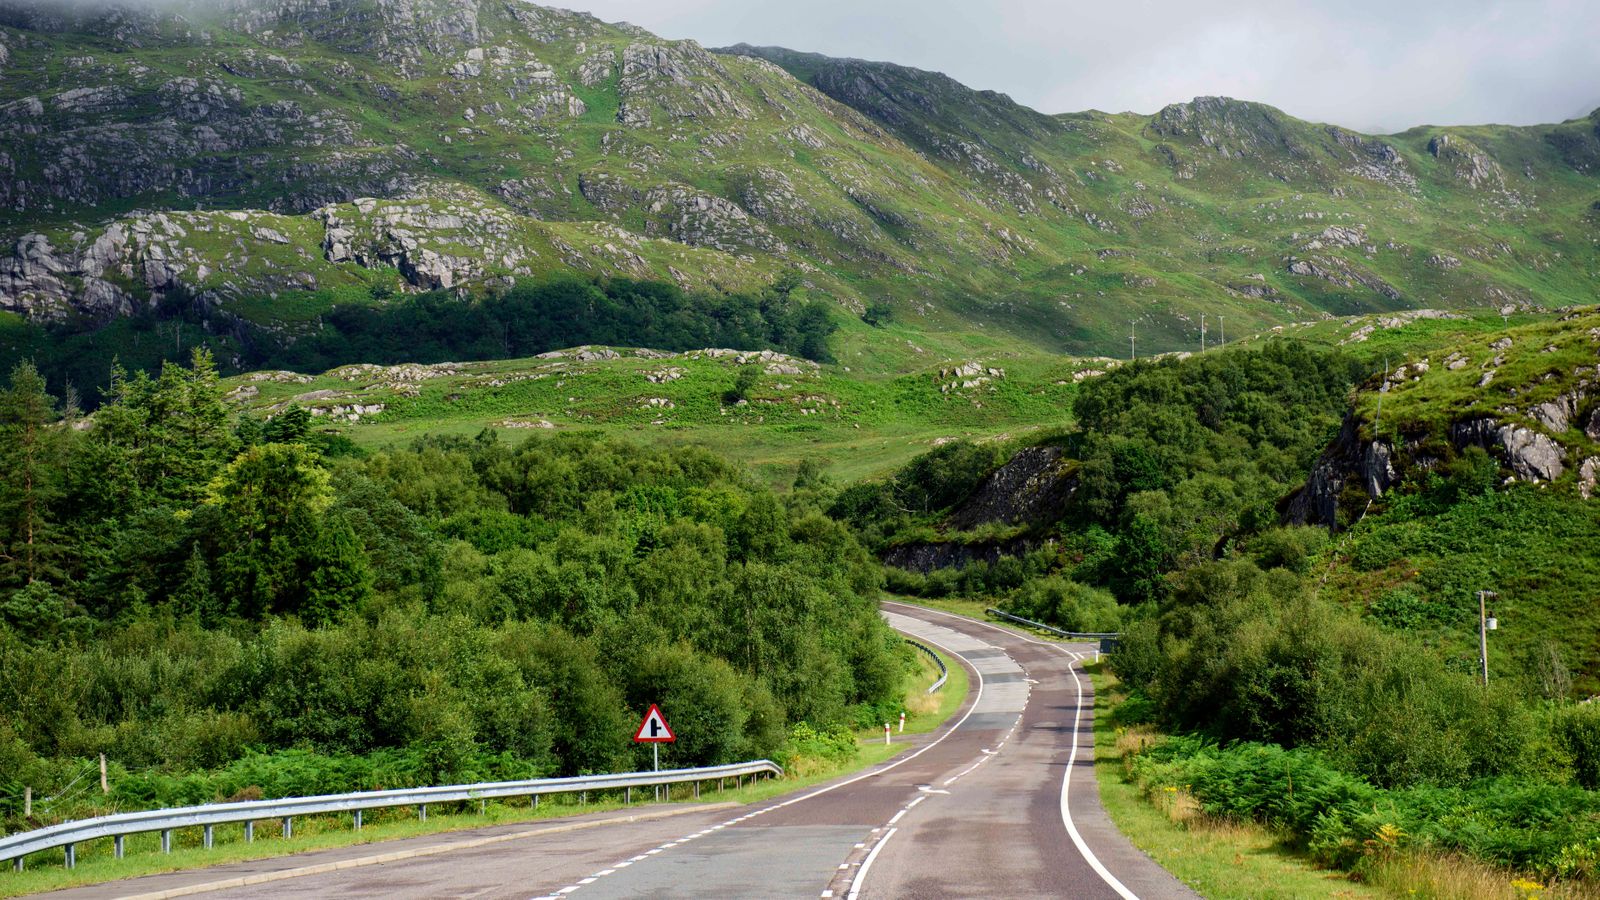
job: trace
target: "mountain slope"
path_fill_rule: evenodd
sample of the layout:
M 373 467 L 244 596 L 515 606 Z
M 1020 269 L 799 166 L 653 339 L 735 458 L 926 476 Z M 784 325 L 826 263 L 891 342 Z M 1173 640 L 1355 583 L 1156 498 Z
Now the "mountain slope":
M 1047 115 L 918 69 L 742 46 L 715 53 L 587 16 L 508 0 L 329 0 L 192 2 L 161 13 L 0 1 L 0 241 L 0 310 L 85 328 L 174 299 L 228 314 L 238 327 L 294 335 L 336 303 L 368 303 L 394 289 L 488 290 L 510 279 L 566 271 L 670 279 L 691 290 L 749 290 L 788 272 L 855 312 L 880 299 L 896 307 L 898 325 L 886 332 L 853 322 L 842 334 L 842 362 L 897 371 L 1018 342 L 1047 351 L 1126 353 L 1130 319 L 1143 352 L 1189 347 L 1199 341 L 1199 315 L 1224 316 L 1238 332 L 1322 316 L 1414 307 L 1557 305 L 1592 295 L 1599 227 L 1600 117 L 1537 128 L 1421 129 L 1382 139 L 1303 122 L 1264 106 L 1206 97 L 1149 115 Z

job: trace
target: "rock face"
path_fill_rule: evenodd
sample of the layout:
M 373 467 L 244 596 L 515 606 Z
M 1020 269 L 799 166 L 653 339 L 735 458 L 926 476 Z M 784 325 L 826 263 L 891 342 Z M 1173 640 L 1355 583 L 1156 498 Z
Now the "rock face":
M 960 568 L 977 561 L 992 563 L 1005 556 L 1024 554 L 1038 545 L 1034 541 L 1018 540 L 1004 543 L 919 543 L 902 545 L 891 548 L 882 558 L 885 564 L 925 574 L 937 569 Z
M 1364 288 L 1379 294 L 1391 300 L 1399 300 L 1403 296 L 1399 289 L 1374 275 L 1358 268 L 1340 257 L 1328 256 L 1314 256 L 1307 258 L 1290 257 L 1286 264 L 1287 271 L 1293 275 L 1315 278 L 1347 288 Z
M 1328 524 L 1336 522 L 1341 499 L 1349 488 L 1359 489 L 1372 501 L 1380 498 L 1400 480 L 1400 457 L 1408 457 L 1408 465 L 1429 465 L 1433 461 L 1412 454 L 1424 453 L 1416 440 L 1398 450 L 1386 441 L 1360 440 L 1360 422 L 1352 414 L 1345 419 L 1338 437 L 1316 461 L 1303 487 L 1289 497 L 1282 508 L 1285 521 L 1295 524 Z M 1576 424 L 1579 409 L 1587 405 L 1590 395 L 1576 390 L 1530 408 L 1526 413 L 1540 423 L 1542 430 L 1481 415 L 1450 424 L 1446 438 L 1457 451 L 1473 445 L 1492 452 L 1517 480 L 1533 483 L 1549 483 L 1561 478 L 1567 470 L 1568 450 L 1555 438 Z M 1579 464 L 1579 490 L 1586 499 L 1594 493 L 1594 477 L 1600 473 L 1600 459 L 1590 457 Z M 1596 408 L 1583 427 L 1590 440 L 1600 440 L 1600 408 Z
M 1474 188 L 1488 186 L 1504 188 L 1504 175 L 1498 164 L 1474 144 L 1463 138 L 1446 134 L 1433 136 L 1428 145 L 1428 152 L 1446 166 L 1453 176 Z
M 1158 112 L 1147 129 L 1154 137 L 1195 139 L 1223 158 L 1247 158 L 1271 152 L 1285 152 L 1291 155 L 1301 155 L 1305 150 L 1290 137 L 1278 112 L 1265 105 L 1234 100 L 1226 97 L 1197 97 L 1192 102 L 1169 105 Z
M 1519 479 L 1527 481 L 1552 481 L 1560 477 L 1564 470 L 1565 450 L 1547 435 L 1522 426 L 1502 424 L 1491 418 L 1476 418 L 1452 425 L 1450 431 L 1451 438 L 1458 447 L 1474 445 L 1489 449 L 1498 449 L 1508 465 Z
M 967 530 L 989 522 L 1012 525 L 1053 521 L 1063 514 L 1065 505 L 1077 488 L 1077 479 L 1059 447 L 1041 446 L 1022 449 L 1005 464 L 985 478 L 966 501 L 950 516 L 948 523 L 951 528 Z
M 132 314 L 135 304 L 132 297 L 104 277 L 114 261 L 119 261 L 126 231 L 109 232 L 81 252 L 60 251 L 42 234 L 28 234 L 19 239 L 10 257 L 0 257 L 0 309 L 20 313 L 40 320 L 63 320 L 78 314 L 100 319 Z M 172 282 L 167 261 L 146 256 L 146 274 L 153 287 L 164 287 Z
M 1304 486 L 1289 498 L 1284 510 L 1284 520 L 1296 524 L 1328 524 L 1336 521 L 1341 496 L 1352 479 L 1363 487 L 1370 498 L 1377 499 L 1392 484 L 1396 476 L 1392 463 L 1393 449 L 1387 442 L 1369 442 L 1364 446 L 1359 438 L 1359 421 L 1353 416 L 1346 416 L 1338 437 L 1316 462 Z

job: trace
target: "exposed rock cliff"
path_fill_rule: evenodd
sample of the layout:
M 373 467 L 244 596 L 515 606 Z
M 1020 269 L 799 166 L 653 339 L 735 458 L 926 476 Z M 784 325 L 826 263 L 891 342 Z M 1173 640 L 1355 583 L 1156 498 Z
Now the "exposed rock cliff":
M 1506 480 L 1540 484 L 1570 484 L 1585 498 L 1595 495 L 1600 466 L 1600 311 L 1588 310 L 1569 313 L 1560 322 L 1513 331 L 1443 353 L 1442 365 L 1416 359 L 1393 369 L 1363 396 L 1387 395 L 1391 401 L 1379 437 L 1373 437 L 1373 421 L 1380 406 L 1358 400 L 1358 410 L 1347 415 L 1338 437 L 1315 463 L 1304 486 L 1283 503 L 1284 520 L 1292 523 L 1329 525 L 1383 497 L 1397 485 L 1472 446 L 1484 449 L 1501 464 Z

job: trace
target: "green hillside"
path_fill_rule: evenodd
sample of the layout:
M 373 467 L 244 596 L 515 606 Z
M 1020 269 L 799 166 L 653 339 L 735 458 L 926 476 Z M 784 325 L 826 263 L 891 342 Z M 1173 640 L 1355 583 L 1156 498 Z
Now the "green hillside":
M 803 459 L 822 467 L 832 479 L 853 480 L 890 469 L 946 440 L 1014 437 L 1069 422 L 1071 398 L 1084 375 L 1102 370 L 1108 361 L 1054 359 L 1032 355 L 993 356 L 900 376 L 871 377 L 775 353 L 706 350 L 672 353 L 586 346 L 530 359 L 431 365 L 349 365 L 315 376 L 284 371 L 251 373 L 229 379 L 230 395 L 245 413 L 266 419 L 295 404 L 311 412 L 319 426 L 370 448 L 402 443 L 424 434 L 473 435 L 486 428 L 511 436 L 575 430 L 613 433 L 656 443 L 703 445 L 753 465 L 775 483 L 787 486 Z
M 1530 128 L 1425 128 L 1380 138 L 1307 122 L 1258 104 L 1204 97 L 1147 115 L 1046 115 L 939 75 L 898 66 L 742 46 L 715 53 L 584 15 L 529 5 L 429 0 L 397 7 L 344 0 L 313 9 L 250 2 L 177 5 L 178 12 L 104 11 L 0 2 L 1 235 L 12 250 L 0 263 L 0 308 L 74 332 L 139 312 L 168 322 L 205 317 L 203 335 L 227 364 L 255 343 L 307 334 L 334 305 L 381 303 L 396 291 L 438 288 L 479 293 L 552 272 L 659 278 L 693 291 L 755 291 L 788 272 L 807 294 L 837 301 L 836 356 L 856 369 L 898 373 L 1012 344 L 1049 352 L 1124 355 L 1131 326 L 1143 353 L 1199 347 L 1202 313 L 1210 334 L 1252 332 L 1319 317 L 1406 309 L 1559 306 L 1592 298 L 1600 224 L 1600 118 Z M 855 319 L 872 305 L 895 317 L 892 335 Z M 7 329 L 9 347 L 42 339 Z

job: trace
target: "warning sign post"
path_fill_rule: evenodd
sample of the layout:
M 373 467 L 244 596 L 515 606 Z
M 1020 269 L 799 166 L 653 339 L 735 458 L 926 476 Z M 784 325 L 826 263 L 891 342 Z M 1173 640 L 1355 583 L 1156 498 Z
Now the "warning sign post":
M 659 746 L 663 743 L 674 742 L 676 738 L 659 707 L 652 703 L 633 739 L 636 742 L 652 744 L 654 769 L 659 772 Z

